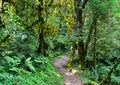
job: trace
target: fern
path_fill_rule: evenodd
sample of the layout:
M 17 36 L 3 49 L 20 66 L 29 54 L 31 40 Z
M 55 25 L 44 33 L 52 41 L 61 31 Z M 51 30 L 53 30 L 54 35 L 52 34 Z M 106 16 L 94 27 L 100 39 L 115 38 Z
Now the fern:
M 35 68 L 32 63 L 31 58 L 27 58 L 25 61 L 25 65 L 32 71 L 35 72 Z
M 120 85 L 120 77 L 115 77 L 117 76 L 113 75 L 111 77 L 111 83 L 113 83 L 115 85 Z
M 11 57 L 7 56 L 4 58 L 7 63 L 12 67 L 12 66 L 16 66 L 20 64 L 20 59 L 18 58 L 15 59 Z

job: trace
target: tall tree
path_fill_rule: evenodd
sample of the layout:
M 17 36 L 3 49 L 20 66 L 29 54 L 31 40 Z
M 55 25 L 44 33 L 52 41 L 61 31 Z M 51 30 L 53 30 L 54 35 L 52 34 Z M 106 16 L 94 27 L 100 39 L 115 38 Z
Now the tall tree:
M 71 54 L 69 59 L 66 65 L 67 67 L 71 67 L 71 63 L 73 60 L 75 54 L 76 46 L 77 44 L 78 49 L 79 63 L 80 63 L 79 66 L 80 68 L 84 68 L 85 66 L 85 52 L 83 38 L 82 40 L 83 34 L 83 28 L 82 27 L 84 23 L 83 22 L 83 15 L 82 17 L 83 13 L 83 8 L 84 10 L 86 3 L 87 5 L 88 0 L 83 0 L 85 1 L 79 0 L 75 0 L 74 3 L 74 8 L 75 6 L 74 11 L 74 27 L 73 27 L 75 38 L 77 35 L 77 39 L 74 39 L 73 41 Z
M 39 45 L 38 52 L 43 55 L 46 55 L 45 50 L 45 43 L 44 34 L 45 36 L 44 31 L 44 23 L 45 25 L 44 21 L 43 12 L 44 11 L 43 4 L 43 0 L 39 0 L 39 4 L 40 3 L 38 7 L 38 12 L 39 16 L 38 14 L 40 22 L 39 29 Z

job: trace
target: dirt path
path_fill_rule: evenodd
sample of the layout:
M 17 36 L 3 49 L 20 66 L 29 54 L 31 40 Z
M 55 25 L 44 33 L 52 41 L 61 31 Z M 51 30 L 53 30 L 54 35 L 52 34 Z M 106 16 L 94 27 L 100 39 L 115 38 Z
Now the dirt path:
M 83 85 L 82 81 L 78 76 L 64 68 L 64 66 L 63 66 L 67 61 L 69 57 L 67 56 L 62 57 L 64 58 L 59 59 L 55 59 L 53 62 L 53 63 L 62 74 L 64 78 L 64 85 Z

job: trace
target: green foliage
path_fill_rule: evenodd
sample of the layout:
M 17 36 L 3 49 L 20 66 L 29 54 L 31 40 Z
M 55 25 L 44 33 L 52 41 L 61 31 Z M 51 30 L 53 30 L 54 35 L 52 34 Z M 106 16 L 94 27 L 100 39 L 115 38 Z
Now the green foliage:
M 111 69 L 114 65 L 116 61 L 120 59 L 120 37 L 119 39 L 120 33 L 119 28 L 120 8 L 118 0 L 89 0 L 86 5 L 85 9 L 82 9 L 83 13 L 82 19 L 83 21 L 82 28 L 76 31 L 72 30 L 74 24 L 73 12 L 74 14 L 74 0 L 54 0 L 50 5 L 51 0 L 43 0 L 43 4 L 40 3 L 39 0 L 10 0 L 10 2 L 4 2 L 2 8 L 3 12 L 0 11 L 0 64 L 0 85 L 57 85 L 62 85 L 63 80 L 61 76 L 54 67 L 50 59 L 54 56 L 60 55 L 64 52 L 70 51 L 71 43 L 72 41 L 77 40 L 77 44 L 79 40 L 83 40 L 84 45 L 86 44 L 90 29 L 92 26 L 94 29 L 93 17 L 97 18 L 96 35 L 94 34 L 95 28 L 91 34 L 91 41 L 89 42 L 86 59 L 86 68 L 83 74 L 79 75 L 84 79 L 85 84 L 99 85 L 100 82 L 106 78 L 107 74 Z M 40 42 L 41 36 L 39 36 L 42 28 L 45 41 L 48 45 L 48 49 L 46 52 L 50 55 L 45 56 L 36 54 L 36 52 L 42 49 L 37 49 Z M 109 84 L 114 85 L 120 85 L 120 65 L 113 70 Z M 97 62 L 94 66 L 94 56 L 96 53 L 96 58 Z M 38 9 L 40 5 L 43 9 Z M 77 60 L 74 64 L 78 64 Z M 7 34 L 10 36 L 6 38 Z M 95 37 L 96 39 L 96 44 L 95 44 Z M 93 16 L 94 14 L 98 17 Z M 41 15 L 41 19 L 39 18 Z M 96 46 L 96 50 L 94 47 Z M 72 65 L 75 66 L 77 65 Z
M 35 68 L 32 63 L 31 58 L 27 58 L 25 61 L 25 65 L 32 71 L 35 72 Z
M 53 40 L 53 42 L 54 46 L 53 44 L 54 48 L 52 49 L 56 50 L 59 50 L 66 51 L 70 50 L 71 42 L 71 38 L 68 38 L 68 37 L 67 33 L 66 35 L 67 29 L 62 28 L 58 30 L 58 34 L 60 35 L 57 35 Z
M 42 84 L 47 85 L 51 84 L 54 85 L 59 84 L 57 85 L 62 85 L 62 78 L 60 74 L 58 73 L 49 60 L 49 59 L 42 56 L 40 56 L 36 55 L 37 58 L 35 60 L 31 60 L 31 58 L 27 58 L 24 63 L 20 63 L 22 62 L 20 58 L 13 55 L 14 56 L 9 56 L 12 55 L 12 51 L 10 55 L 10 53 L 9 51 L 7 55 L 4 54 L 3 58 L 1 62 L 2 66 L 0 66 L 0 73 L 1 71 L 0 78 L 1 84 L 10 85 L 11 83 L 11 85 L 15 84 L 22 85 L 20 84 L 31 85 L 35 84 L 37 85 Z M 25 56 L 22 57 L 25 58 Z M 58 81 L 59 79 L 59 83 Z

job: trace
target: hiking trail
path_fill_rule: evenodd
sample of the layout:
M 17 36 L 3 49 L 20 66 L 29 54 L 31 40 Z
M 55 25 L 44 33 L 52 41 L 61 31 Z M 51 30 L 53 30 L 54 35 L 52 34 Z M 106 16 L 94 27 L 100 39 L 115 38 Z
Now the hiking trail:
M 55 66 L 60 72 L 63 76 L 64 78 L 64 85 L 83 85 L 83 83 L 79 76 L 78 77 L 75 73 L 71 72 L 64 67 L 64 66 L 68 60 L 69 56 L 66 55 L 61 58 L 59 60 L 58 58 L 53 60 L 53 63 Z

